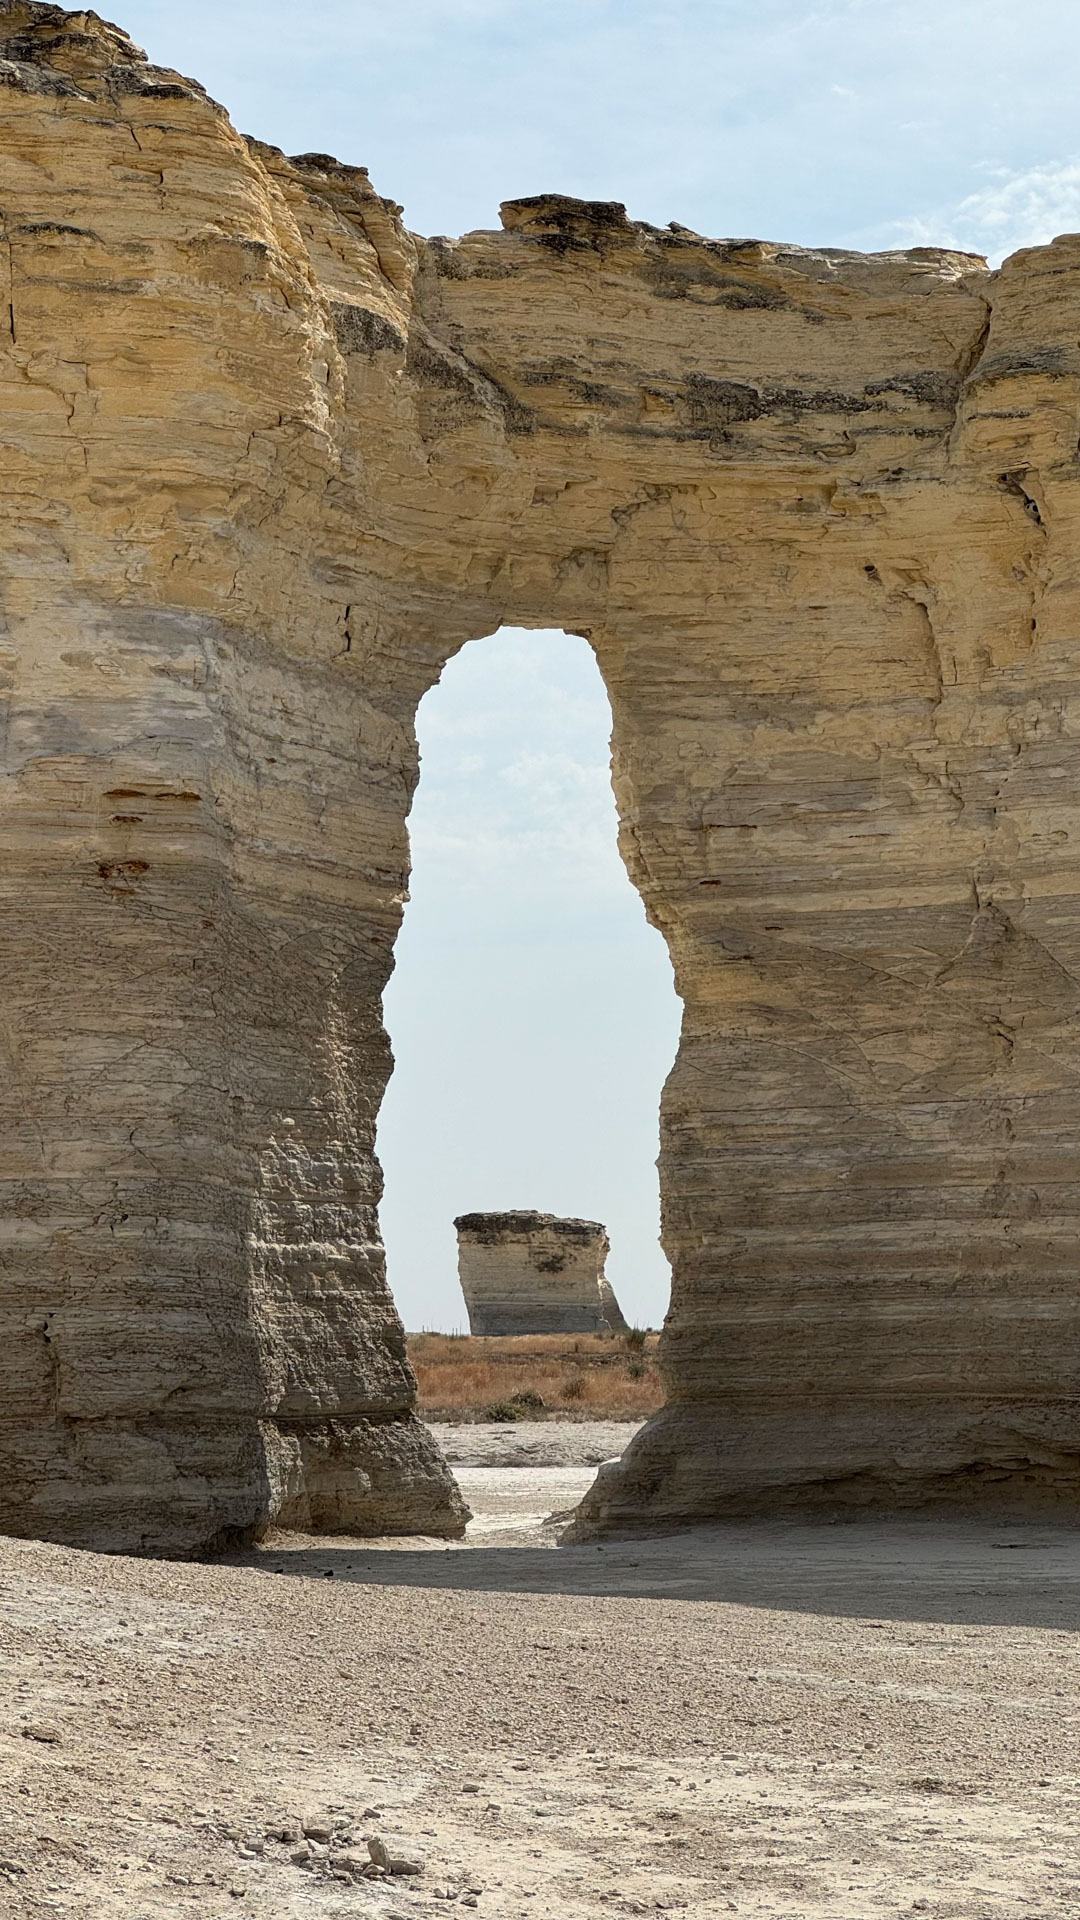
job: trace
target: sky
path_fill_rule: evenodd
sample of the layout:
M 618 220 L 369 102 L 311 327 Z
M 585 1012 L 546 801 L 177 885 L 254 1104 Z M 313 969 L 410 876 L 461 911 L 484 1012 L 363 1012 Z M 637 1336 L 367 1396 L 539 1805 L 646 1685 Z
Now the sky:
M 1080 226 L 1080 140 L 1075 109 L 1080 22 L 1077 0 L 775 0 L 306 0 L 121 0 L 120 21 L 156 60 L 193 74 L 227 105 L 238 128 L 293 152 L 320 150 L 368 167 L 377 189 L 401 202 L 415 231 L 450 234 L 496 225 L 499 200 L 544 190 L 623 200 L 633 216 L 664 224 L 673 218 L 706 234 L 873 248 L 934 242 L 999 253 Z
M 664 942 L 650 927 L 619 857 L 609 770 L 610 708 L 592 652 L 578 635 L 506 630 L 464 647 L 419 709 L 422 774 L 410 823 L 415 877 L 384 1012 L 397 1062 L 380 1120 L 378 1145 L 387 1178 L 382 1221 L 392 1285 L 408 1327 L 466 1328 L 467 1319 L 456 1281 L 455 1214 L 480 1210 L 531 1209 L 600 1220 L 613 1242 L 607 1270 L 628 1321 L 659 1326 L 666 1306 L 670 1274 L 658 1244 L 658 1102 L 677 1044 L 679 1013 Z
M 938 243 L 986 253 L 990 260 L 1080 226 L 1080 136 L 1075 105 L 1080 39 L 1078 0 L 629 0 L 277 0 L 125 0 L 117 17 L 156 61 L 196 76 L 228 108 L 237 127 L 292 152 L 319 150 L 368 167 L 376 189 L 400 202 L 414 231 L 453 234 L 497 225 L 500 200 L 546 191 L 623 201 L 634 218 L 680 222 L 704 234 L 874 249 Z M 606 760 L 610 713 L 586 643 L 562 635 L 505 633 L 467 646 L 421 705 L 422 776 L 411 824 L 416 870 L 386 1016 L 398 1062 L 378 1136 L 388 1184 L 383 1212 L 391 1282 L 409 1327 L 465 1325 L 454 1269 L 453 1214 L 489 1207 L 532 1207 L 602 1219 L 612 1235 L 611 1276 L 631 1320 L 660 1324 L 668 1276 L 657 1242 L 656 1158 L 658 1093 L 676 1045 L 678 1013 L 665 954 L 619 864 Z

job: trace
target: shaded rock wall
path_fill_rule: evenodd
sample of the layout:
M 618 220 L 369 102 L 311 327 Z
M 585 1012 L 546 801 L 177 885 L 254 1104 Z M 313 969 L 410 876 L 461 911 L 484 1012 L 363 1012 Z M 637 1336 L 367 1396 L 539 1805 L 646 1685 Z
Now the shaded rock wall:
M 469 1316 L 471 1333 L 477 1336 L 618 1331 L 626 1325 L 603 1267 L 611 1245 L 601 1223 L 529 1212 L 466 1214 L 456 1220 L 459 1278 Z
M 608 206 L 543 197 L 504 208 L 504 231 L 423 242 L 358 170 L 244 141 L 195 84 L 153 67 L 95 16 L 0 0 L 4 179 L 0 678 L 3 914 L 0 1525 L 82 1542 L 193 1551 L 282 1513 L 363 1525 L 364 1476 L 399 1494 L 401 1524 L 460 1525 L 446 1473 L 424 1443 L 378 1240 L 374 1118 L 390 1063 L 379 1007 L 407 881 L 406 817 L 417 772 L 413 714 L 451 653 L 501 624 L 567 627 L 591 642 L 613 701 L 613 776 L 626 863 L 669 947 L 686 1018 L 662 1113 L 663 1234 L 675 1278 L 662 1355 L 671 1402 L 589 1503 L 595 1527 L 820 1502 L 1074 1504 L 1078 1485 L 1076 1256 L 1080 962 L 1078 571 L 1080 540 L 1080 239 L 1021 253 L 992 275 L 974 258 L 927 248 L 870 257 L 655 230 Z

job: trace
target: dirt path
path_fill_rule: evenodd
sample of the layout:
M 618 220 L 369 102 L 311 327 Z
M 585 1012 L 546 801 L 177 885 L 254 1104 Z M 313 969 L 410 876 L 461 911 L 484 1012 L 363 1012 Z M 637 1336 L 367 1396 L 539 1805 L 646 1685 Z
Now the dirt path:
M 176 1920 L 244 1914 L 266 1920 L 426 1920 L 465 1905 L 499 1920 L 581 1920 L 642 1911 L 793 1919 L 1074 1920 L 1080 1908 L 1080 1708 L 1076 1631 L 1080 1623 L 1080 1537 L 1065 1530 L 908 1522 L 824 1526 L 743 1525 L 659 1540 L 553 1550 L 536 1513 L 589 1476 L 583 1468 L 463 1469 L 478 1521 L 465 1548 L 281 1539 L 237 1564 L 177 1565 L 81 1555 L 30 1543 L 0 1540 L 0 1911 L 6 1920 Z M 353 1881 L 366 1834 L 382 1832 L 392 1849 L 424 1859 L 419 1877 Z M 301 1821 L 333 1838 L 301 1841 Z

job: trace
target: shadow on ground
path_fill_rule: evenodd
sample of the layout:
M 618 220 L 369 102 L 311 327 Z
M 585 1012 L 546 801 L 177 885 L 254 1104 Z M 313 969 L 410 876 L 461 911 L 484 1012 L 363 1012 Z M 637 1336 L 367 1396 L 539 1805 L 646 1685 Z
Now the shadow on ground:
M 536 1593 L 719 1603 L 861 1619 L 1080 1629 L 1080 1529 L 945 1520 L 935 1521 L 852 1521 L 833 1524 L 734 1523 L 647 1539 L 560 1548 L 369 1544 L 352 1538 L 312 1543 L 310 1537 L 280 1536 L 274 1543 L 232 1561 L 288 1577 L 467 1592 Z

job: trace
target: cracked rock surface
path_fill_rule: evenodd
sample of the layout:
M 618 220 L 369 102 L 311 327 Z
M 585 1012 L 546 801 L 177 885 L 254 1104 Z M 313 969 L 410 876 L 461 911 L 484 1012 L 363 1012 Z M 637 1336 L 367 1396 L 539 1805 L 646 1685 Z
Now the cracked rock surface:
M 613 702 L 612 766 L 625 862 L 669 948 L 686 1018 L 662 1110 L 663 1233 L 675 1277 L 663 1356 L 670 1403 L 588 1496 L 582 1532 L 796 1507 L 979 1505 L 1023 1513 L 1075 1510 L 1078 1486 L 1076 1243 L 1080 978 L 1077 555 L 1080 526 L 1080 239 L 1022 252 L 992 274 L 978 258 L 929 247 L 868 256 L 651 228 L 612 204 L 541 195 L 504 206 L 502 231 L 423 240 L 359 168 L 243 139 L 197 83 L 157 66 L 95 14 L 2 0 L 0 753 L 2 758 L 0 1522 L 9 1532 L 131 1552 L 195 1553 L 253 1539 L 271 1519 L 316 1530 L 461 1532 L 466 1513 L 423 1428 L 378 1239 L 374 1120 L 391 1061 L 379 1009 L 406 890 L 417 703 L 458 647 L 504 624 L 563 627 L 589 638 Z

